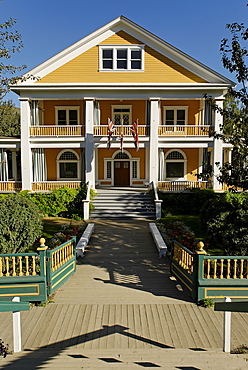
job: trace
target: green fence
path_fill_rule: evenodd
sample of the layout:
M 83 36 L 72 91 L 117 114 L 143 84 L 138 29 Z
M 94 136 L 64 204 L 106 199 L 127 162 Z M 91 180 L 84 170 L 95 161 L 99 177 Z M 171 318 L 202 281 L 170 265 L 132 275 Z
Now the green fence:
M 192 299 L 198 303 L 205 299 L 211 299 L 215 301 L 223 300 L 223 297 L 229 297 L 233 300 L 248 300 L 248 256 L 208 256 L 205 251 L 201 249 L 193 253 L 174 240 L 171 257 L 171 272 L 180 282 L 183 288 L 189 295 Z
M 37 253 L 2 254 L 0 254 L 0 301 L 11 301 L 16 296 L 20 297 L 22 302 L 45 302 L 49 296 L 67 280 L 75 271 L 76 266 L 75 237 L 52 250 L 48 250 L 48 248 L 43 245 L 37 249 Z
M 197 300 L 197 291 L 196 287 L 197 275 L 197 267 L 195 257 L 195 255 L 189 250 L 176 241 L 173 241 L 173 244 L 171 256 L 172 256 L 171 261 L 171 272 L 181 283 L 184 289 L 193 300 Z
M 47 250 L 47 270 L 48 292 L 49 296 L 65 282 L 68 278 L 70 276 L 75 273 L 76 267 L 76 248 L 75 250 L 76 237 L 73 238 L 61 245 L 52 250 Z

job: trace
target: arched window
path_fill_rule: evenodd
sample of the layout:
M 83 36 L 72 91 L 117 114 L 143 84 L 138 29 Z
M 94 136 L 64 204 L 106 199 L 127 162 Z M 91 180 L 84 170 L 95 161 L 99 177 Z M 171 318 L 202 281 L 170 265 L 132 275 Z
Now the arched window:
M 186 164 L 187 160 L 185 155 L 183 151 L 177 150 L 170 150 L 167 154 L 165 158 L 165 165 L 166 177 L 167 179 L 178 180 L 182 180 L 185 178 L 186 170 Z
M 79 166 L 80 162 L 78 154 L 75 151 L 71 150 L 64 150 L 58 154 L 57 161 L 57 176 L 59 180 L 79 180 Z
M 115 155 L 114 159 L 129 159 L 129 156 L 125 153 L 119 152 L 119 153 Z

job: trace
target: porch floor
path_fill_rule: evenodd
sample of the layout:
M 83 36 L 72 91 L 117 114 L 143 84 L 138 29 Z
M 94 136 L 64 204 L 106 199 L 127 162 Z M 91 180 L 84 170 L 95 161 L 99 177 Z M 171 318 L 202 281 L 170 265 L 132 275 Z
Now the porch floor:
M 247 363 L 244 359 L 246 355 L 232 355 L 222 353 L 223 313 L 196 306 L 181 289 L 176 280 L 170 276 L 168 260 L 159 257 L 148 227 L 148 221 L 138 220 L 118 221 L 94 220 L 95 229 L 85 253 L 85 257 L 79 260 L 76 273 L 55 293 L 54 302 L 43 308 L 39 307 L 32 308 L 30 312 L 22 312 L 22 340 L 24 352 L 10 356 L 1 361 L 0 370 L 9 365 L 11 369 L 24 369 L 45 368 L 49 369 L 62 368 L 98 368 L 107 369 L 116 368 L 160 367 L 166 369 L 181 369 L 186 368 L 219 370 L 224 369 L 246 369 Z M 248 314 L 232 313 L 232 349 L 248 342 Z M 12 334 L 11 313 L 0 313 L 1 338 L 12 346 Z

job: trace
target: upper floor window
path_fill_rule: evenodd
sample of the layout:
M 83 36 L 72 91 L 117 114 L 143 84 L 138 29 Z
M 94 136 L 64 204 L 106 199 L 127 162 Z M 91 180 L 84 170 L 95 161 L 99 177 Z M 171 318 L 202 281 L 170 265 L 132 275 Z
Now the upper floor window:
M 113 46 L 99 45 L 99 70 L 103 72 L 104 71 L 131 71 L 135 72 L 144 70 L 144 49 L 143 45 L 125 45 Z
M 112 121 L 113 121 L 115 125 L 131 125 L 131 106 L 125 105 L 122 105 L 118 106 L 112 106 Z
M 59 125 L 78 125 L 79 123 L 79 107 L 75 106 L 58 106 L 56 107 L 55 108 L 56 120 L 56 124 Z
M 179 106 L 175 107 L 173 106 L 171 107 L 168 106 L 164 107 L 164 124 L 168 126 L 172 126 L 176 125 L 181 126 L 187 125 L 188 117 L 188 107 Z

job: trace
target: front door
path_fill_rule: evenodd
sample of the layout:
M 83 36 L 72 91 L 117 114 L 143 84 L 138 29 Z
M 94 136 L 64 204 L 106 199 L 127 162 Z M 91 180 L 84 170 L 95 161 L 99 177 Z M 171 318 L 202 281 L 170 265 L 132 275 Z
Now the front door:
M 130 186 L 130 162 L 128 161 L 115 161 L 114 164 L 114 186 Z

